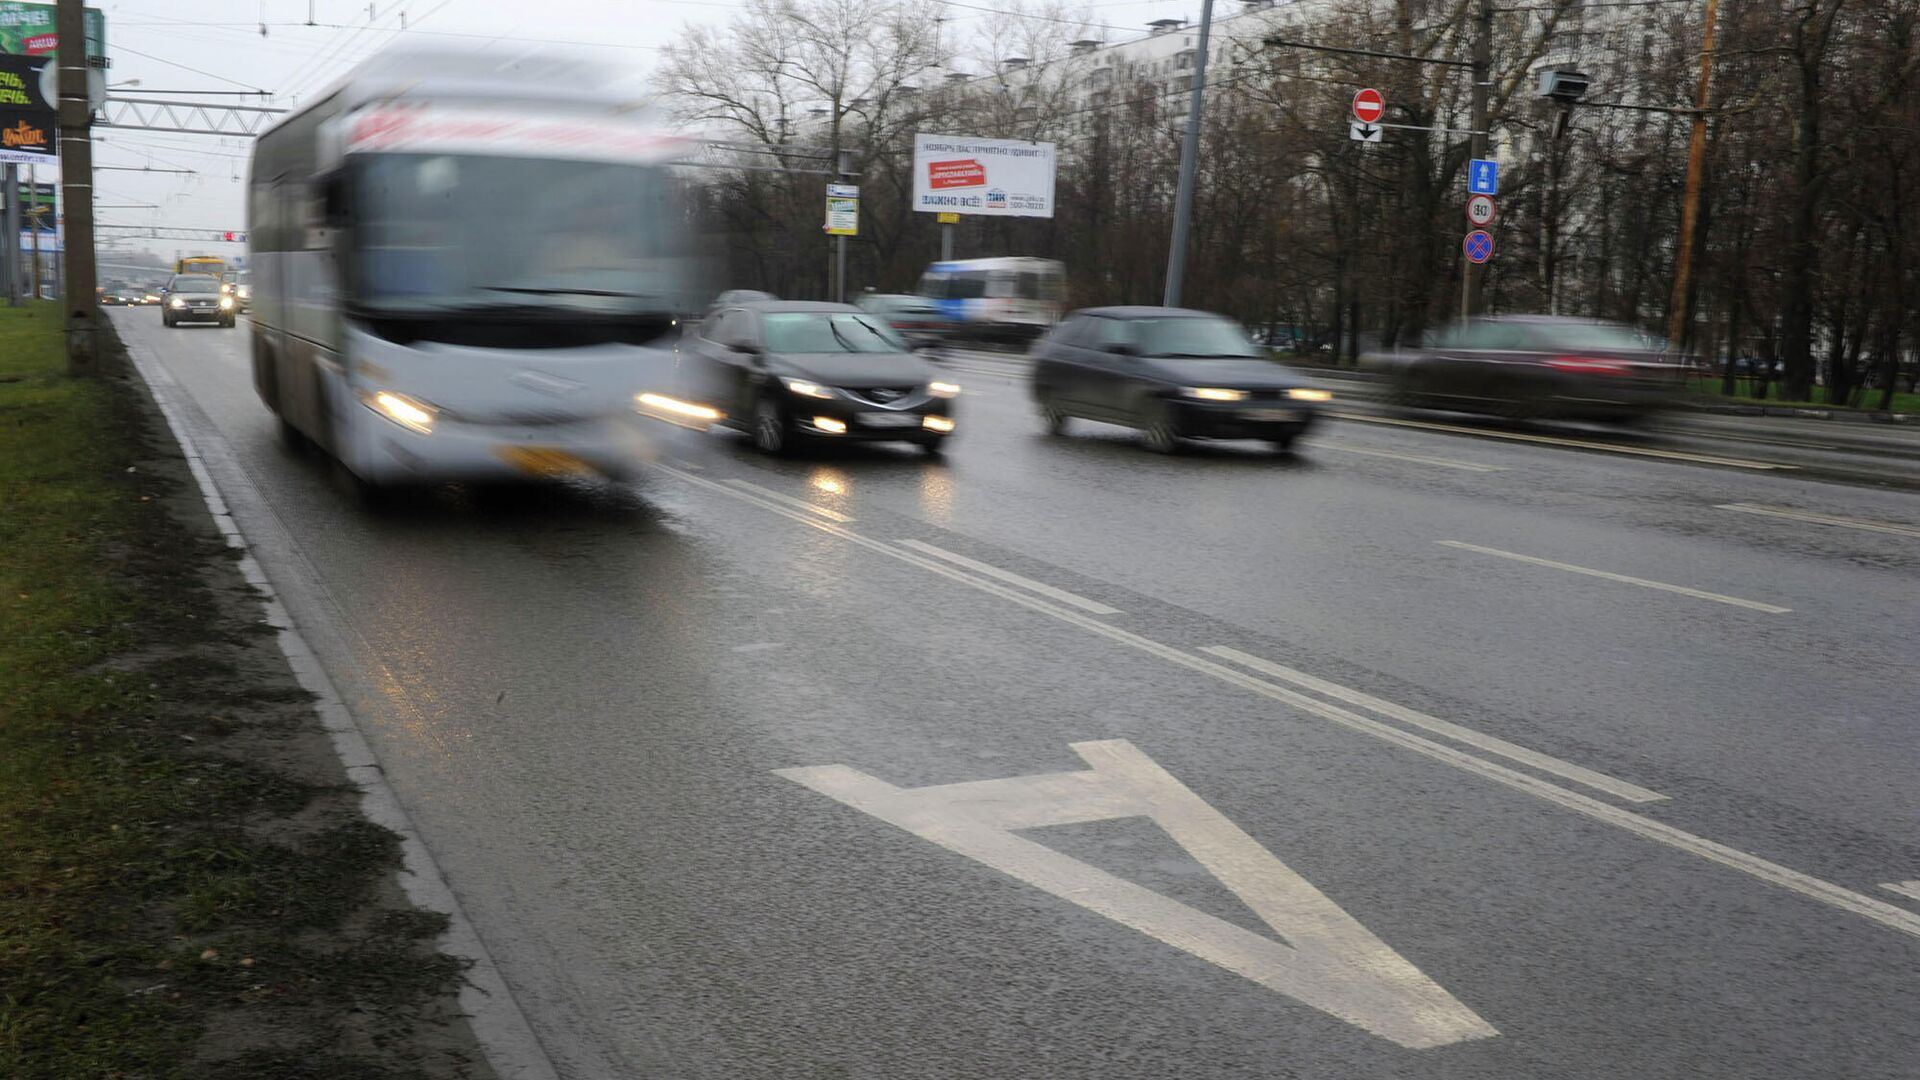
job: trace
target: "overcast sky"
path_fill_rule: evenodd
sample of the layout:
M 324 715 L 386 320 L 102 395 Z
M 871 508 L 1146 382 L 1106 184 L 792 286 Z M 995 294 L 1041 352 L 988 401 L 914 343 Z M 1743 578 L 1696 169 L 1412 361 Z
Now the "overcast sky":
M 297 104 L 366 57 L 400 41 L 470 45 L 477 49 L 523 49 L 527 43 L 550 42 L 631 63 L 642 73 L 655 65 L 659 49 L 689 22 L 725 24 L 741 8 L 740 0 L 373 0 L 149 0 L 95 0 L 106 13 L 112 83 L 139 80 L 139 87 L 118 86 L 113 93 L 131 97 L 157 90 L 267 90 L 275 107 Z M 227 230 L 245 228 L 243 189 L 251 140 L 96 128 L 96 161 L 99 165 L 191 169 L 187 176 L 104 171 L 97 176 L 101 221 Z M 1135 36 L 1149 20 L 1164 17 L 1198 18 L 1200 0 L 1090 0 L 1091 13 L 1111 27 L 1110 41 Z M 141 240 L 130 246 L 168 256 L 196 252 L 218 253 L 228 246 Z M 998 0 L 966 0 L 943 8 L 962 32 Z M 1223 17 L 1241 10 L 1233 0 L 1218 0 L 1217 15 Z

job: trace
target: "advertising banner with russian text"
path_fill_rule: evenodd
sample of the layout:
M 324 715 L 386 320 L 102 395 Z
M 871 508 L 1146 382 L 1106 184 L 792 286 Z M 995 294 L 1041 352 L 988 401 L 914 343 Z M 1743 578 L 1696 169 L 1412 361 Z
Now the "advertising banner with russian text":
M 1056 155 L 1055 144 L 928 134 L 915 135 L 913 209 L 920 212 L 1002 216 L 1053 217 Z

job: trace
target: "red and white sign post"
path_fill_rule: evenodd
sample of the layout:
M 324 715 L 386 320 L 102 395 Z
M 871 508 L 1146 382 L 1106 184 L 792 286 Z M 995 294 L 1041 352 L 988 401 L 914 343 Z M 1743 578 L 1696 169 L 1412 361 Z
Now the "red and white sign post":
M 1382 95 L 1377 89 L 1363 88 L 1355 94 L 1352 101 L 1352 112 L 1355 118 L 1364 124 L 1372 124 L 1380 120 L 1384 115 L 1385 103 Z

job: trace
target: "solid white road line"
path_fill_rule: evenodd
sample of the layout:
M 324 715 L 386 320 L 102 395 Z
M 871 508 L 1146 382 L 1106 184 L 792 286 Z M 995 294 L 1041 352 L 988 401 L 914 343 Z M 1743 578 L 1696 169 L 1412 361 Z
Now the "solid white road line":
M 1560 786 L 1246 674 L 1228 665 L 1169 646 L 992 580 L 977 577 L 949 565 L 788 508 L 744 491 L 663 464 L 658 470 L 696 486 L 743 501 L 876 552 L 1083 629 L 1110 640 L 1401 747 L 1634 834 L 1920 939 L 1920 915 Z
M 915 539 L 901 539 L 900 544 L 1023 588 L 1035 593 L 1098 615 L 1110 615 L 1122 613 L 1118 609 L 1078 595 Z
M 772 499 L 793 507 L 812 513 L 831 521 L 843 524 L 853 522 L 855 518 L 809 502 L 736 478 L 729 478 L 724 482 L 748 490 L 762 497 Z
M 1638 586 L 1773 614 L 1790 613 L 1793 609 L 1656 581 L 1649 580 L 1468 543 L 1449 540 L 1434 541 L 1440 545 L 1494 556 L 1616 582 Z
M 1913 900 L 1920 900 L 1920 880 L 1909 881 L 1881 884 L 1881 888 Z
M 1505 431 L 1338 411 L 1330 411 L 1328 415 L 1346 420 L 1463 434 L 1481 437 L 1594 450 L 1620 454 L 1758 470 L 1795 470 L 1798 466 L 1788 464 L 1756 461 L 1642 447 L 1636 447 L 1592 441 Z
M 1492 466 L 1424 456 L 1404 454 L 1360 447 L 1344 443 L 1322 440 L 1313 440 L 1310 445 L 1310 449 L 1328 449 L 1337 451 L 1392 459 L 1416 463 L 1476 472 L 1504 471 L 1503 467 Z
M 1229 647 L 1212 645 L 1200 651 L 1227 659 L 1264 674 L 1426 730 L 1449 739 L 1525 764 L 1535 769 L 1570 780 L 1630 802 L 1643 803 L 1665 800 L 1669 797 L 1650 790 L 1474 730 Z
M 1834 516 L 1786 508 L 1744 503 L 1717 504 L 1715 508 L 1751 514 L 1789 519 L 1825 525 L 1886 533 L 1916 538 L 1920 538 L 1920 527 Z

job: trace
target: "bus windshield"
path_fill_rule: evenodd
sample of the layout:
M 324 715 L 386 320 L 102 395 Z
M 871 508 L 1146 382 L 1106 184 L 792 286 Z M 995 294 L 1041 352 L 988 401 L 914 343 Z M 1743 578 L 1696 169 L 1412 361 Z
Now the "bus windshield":
M 349 287 L 356 306 L 381 315 L 502 309 L 626 315 L 667 310 L 679 281 L 675 276 L 679 214 L 670 177 L 656 165 L 475 155 L 377 154 L 359 158 L 352 211 L 355 221 L 354 255 Z

